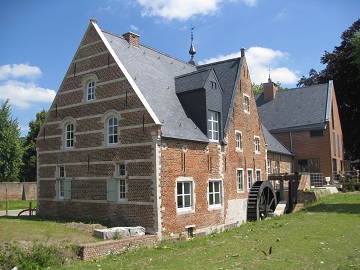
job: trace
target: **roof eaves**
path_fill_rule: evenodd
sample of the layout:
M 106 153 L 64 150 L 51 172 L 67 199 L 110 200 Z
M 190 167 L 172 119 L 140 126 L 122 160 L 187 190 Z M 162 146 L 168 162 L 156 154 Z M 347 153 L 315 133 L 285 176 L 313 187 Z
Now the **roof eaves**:
M 142 103 L 149 113 L 155 123 L 156 124 L 161 125 L 161 124 L 158 118 L 153 110 L 150 106 L 149 104 L 131 76 L 119 59 L 114 50 L 95 21 L 91 21 L 92 24 L 107 48 L 117 64 L 122 71 L 137 95 Z

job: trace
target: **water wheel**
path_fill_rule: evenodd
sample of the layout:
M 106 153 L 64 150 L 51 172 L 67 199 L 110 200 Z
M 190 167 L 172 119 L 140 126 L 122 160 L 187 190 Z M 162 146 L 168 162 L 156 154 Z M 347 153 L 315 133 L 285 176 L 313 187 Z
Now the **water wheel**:
M 272 185 L 270 181 L 256 181 L 250 190 L 249 194 L 247 210 L 247 221 L 253 221 L 262 220 L 266 218 L 268 214 L 274 212 L 277 204 L 276 194 Z

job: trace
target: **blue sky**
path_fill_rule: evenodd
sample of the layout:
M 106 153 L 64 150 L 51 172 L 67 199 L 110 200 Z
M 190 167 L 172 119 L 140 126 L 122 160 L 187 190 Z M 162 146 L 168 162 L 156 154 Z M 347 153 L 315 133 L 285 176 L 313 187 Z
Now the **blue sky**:
M 273 81 L 280 81 L 284 87 L 294 88 L 301 75 L 308 76 L 309 69 L 313 68 L 319 71 L 324 68 L 320 63 L 320 57 L 327 51 L 332 52 L 335 46 L 340 45 L 342 32 L 360 17 L 360 0 L 304 0 L 300 1 L 290 0 L 104 0 L 1 0 L 0 5 L 1 40 L 0 45 L 0 101 L 10 99 L 13 117 L 18 119 L 22 135 L 27 135 L 29 121 L 34 120 L 36 113 L 43 109 L 48 110 L 77 49 L 91 18 L 97 18 L 99 27 L 120 35 L 128 31 L 139 34 L 141 43 L 183 60 L 190 60 L 189 50 L 190 44 L 190 26 L 194 26 L 194 41 L 196 52 L 195 59 L 199 64 L 239 56 L 241 47 L 246 48 L 246 54 L 252 81 L 258 84 L 267 80 L 269 67 Z

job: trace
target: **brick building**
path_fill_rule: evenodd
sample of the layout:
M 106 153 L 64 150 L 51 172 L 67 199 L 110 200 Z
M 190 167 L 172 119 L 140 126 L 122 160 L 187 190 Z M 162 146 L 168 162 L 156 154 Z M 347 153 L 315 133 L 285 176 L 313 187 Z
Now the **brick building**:
M 246 218 L 248 191 L 254 181 L 267 178 L 267 153 L 263 130 L 259 117 L 245 56 L 245 50 L 241 50 L 241 57 L 205 65 L 197 65 L 193 57 L 195 51 L 192 43 L 190 49 L 191 61 L 187 63 L 141 44 L 138 35 L 130 32 L 120 36 L 101 29 L 92 18 L 52 104 L 37 140 L 38 158 L 38 215 L 53 217 L 84 219 L 95 221 L 111 221 L 113 225 L 142 225 L 150 233 L 159 234 L 186 232 L 206 233 L 216 228 L 239 226 Z M 275 146 L 278 141 L 268 132 L 268 136 Z
M 341 126 L 333 83 L 333 81 L 329 81 L 329 83 L 280 91 L 277 91 L 277 85 L 270 81 L 264 84 L 264 93 L 256 96 L 256 100 L 261 120 L 264 125 L 269 131 L 273 135 L 278 139 L 295 155 L 292 163 L 293 171 L 312 173 L 311 174 L 312 185 L 320 186 L 324 184 L 324 177 L 331 177 L 331 181 L 337 180 L 339 171 L 344 171 L 343 152 L 343 140 Z

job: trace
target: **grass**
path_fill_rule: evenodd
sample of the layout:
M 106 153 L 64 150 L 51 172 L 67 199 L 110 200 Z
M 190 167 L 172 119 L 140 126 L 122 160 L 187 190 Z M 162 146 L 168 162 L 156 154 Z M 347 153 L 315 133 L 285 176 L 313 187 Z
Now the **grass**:
M 328 269 L 360 269 L 360 193 L 355 194 L 335 194 L 324 197 L 314 204 L 299 212 L 259 222 L 247 223 L 240 227 L 225 232 L 178 243 L 161 243 L 156 249 L 144 249 L 119 255 L 112 255 L 105 259 L 76 263 L 63 269 L 195 269 Z M 272 251 L 269 256 L 270 246 Z
M 29 204 L 31 201 L 32 205 L 32 208 L 35 208 L 37 204 L 37 201 L 35 200 L 8 200 L 9 210 L 27 209 L 29 208 Z M 0 211 L 5 211 L 6 209 L 6 201 L 0 201 Z
M 66 226 L 69 222 L 65 222 L 41 219 L 36 217 L 23 216 L 21 217 L 8 217 L 2 216 L 0 219 L 0 243 L 17 242 L 25 243 L 28 242 L 38 242 L 46 244 L 63 245 L 77 245 L 99 241 L 98 238 L 93 237 L 91 232 L 89 232 Z

